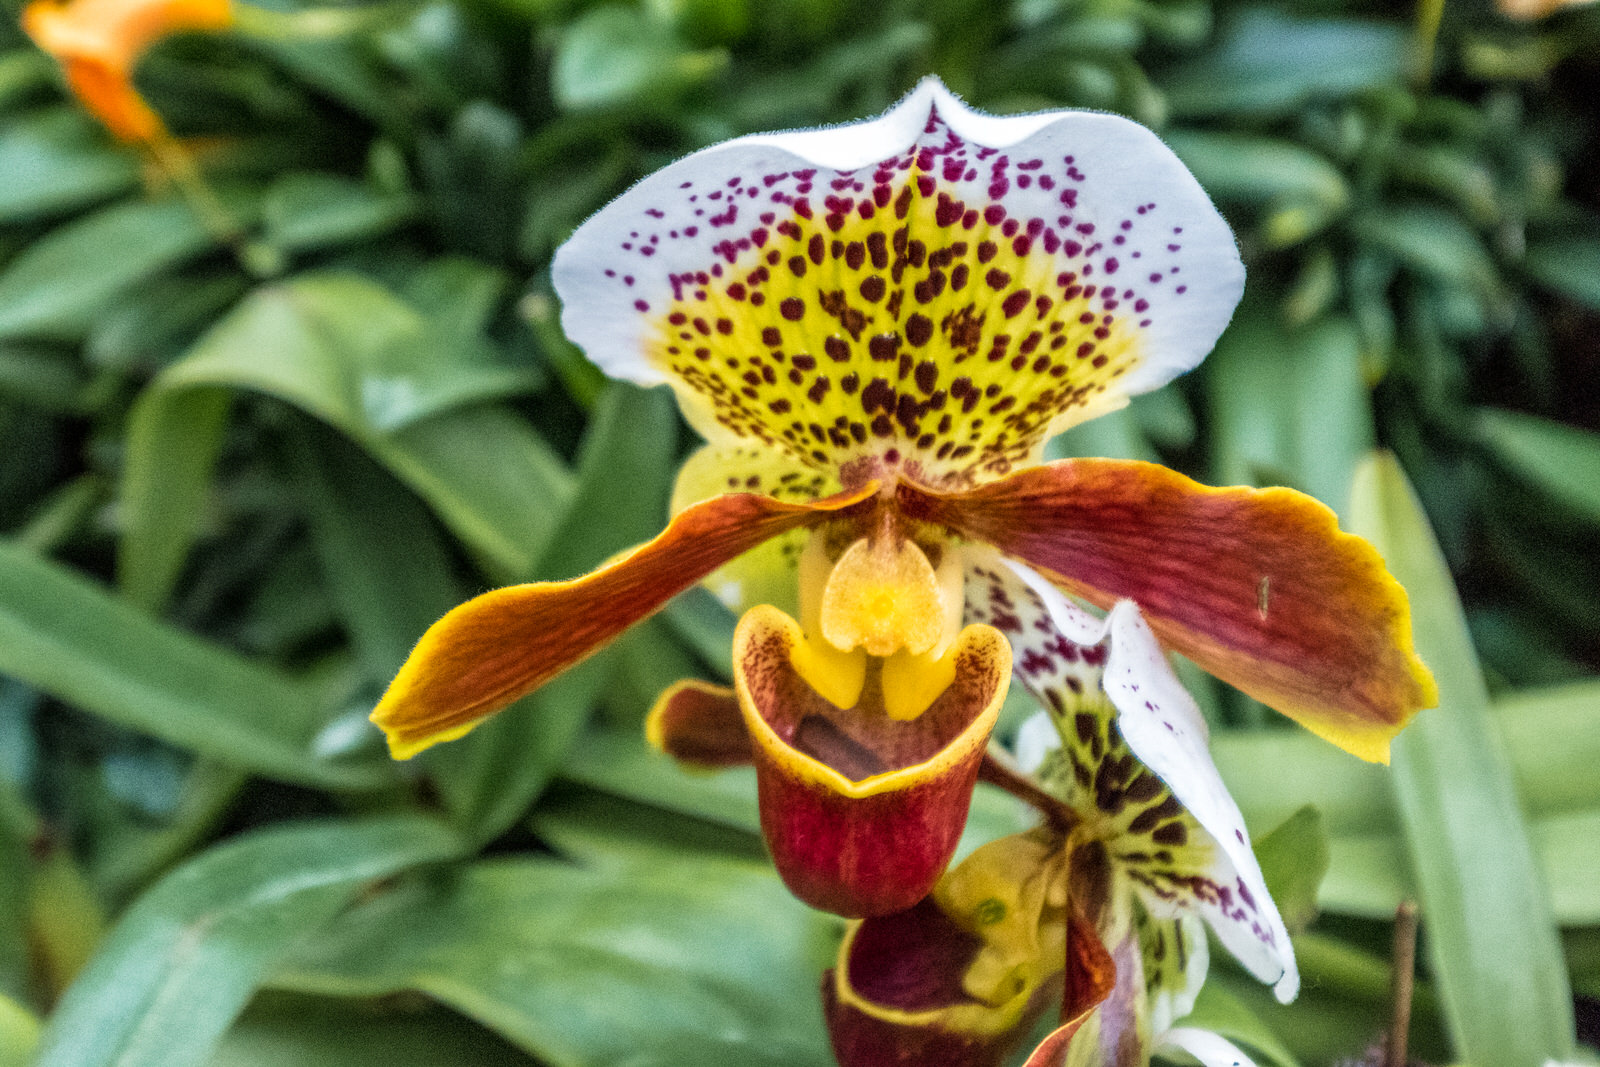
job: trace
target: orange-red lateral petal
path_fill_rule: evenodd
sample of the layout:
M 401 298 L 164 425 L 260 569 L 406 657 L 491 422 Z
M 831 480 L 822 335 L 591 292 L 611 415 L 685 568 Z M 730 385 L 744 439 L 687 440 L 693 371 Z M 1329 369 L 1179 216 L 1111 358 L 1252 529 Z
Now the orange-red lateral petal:
M 942 524 L 1033 565 L 1070 592 L 1107 609 L 1120 598 L 1133 599 L 1162 640 L 1216 675 L 1363 759 L 1387 762 L 1390 741 L 1418 710 L 1437 703 L 1435 682 L 1414 651 L 1408 599 L 1372 545 L 1339 529 L 1333 511 L 1311 497 L 1288 488 L 1209 488 L 1161 466 L 1131 461 L 1076 459 L 1030 468 L 967 492 L 940 493 L 902 482 L 898 488 L 899 508 L 910 517 Z
M 737 555 L 784 531 L 820 522 L 874 495 L 875 484 L 815 502 L 787 502 L 755 494 L 733 494 L 709 499 L 683 510 L 657 538 L 584 577 L 566 581 L 518 585 L 492 591 L 455 608 L 426 631 L 370 717 L 387 734 L 392 755 L 403 760 L 439 741 L 452 739 L 589 655 L 673 597 Z

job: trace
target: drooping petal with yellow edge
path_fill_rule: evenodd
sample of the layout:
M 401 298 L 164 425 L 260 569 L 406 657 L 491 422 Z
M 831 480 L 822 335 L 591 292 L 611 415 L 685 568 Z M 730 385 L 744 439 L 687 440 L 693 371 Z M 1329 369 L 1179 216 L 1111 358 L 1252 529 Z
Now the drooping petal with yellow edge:
M 791 502 L 806 502 L 834 494 L 842 488 L 833 472 L 818 470 L 798 462 L 782 450 L 751 445 L 705 445 L 690 455 L 677 476 L 670 508 L 675 515 L 692 504 L 725 493 L 754 492 Z M 797 529 L 769 540 L 717 569 L 702 584 L 733 613 L 740 614 L 759 603 L 771 604 L 791 614 L 799 613 L 797 565 L 809 534 Z
M 903 467 L 933 485 L 985 481 L 1036 458 L 1045 437 L 1160 385 L 1200 362 L 1223 330 L 1242 291 L 1243 271 L 1231 234 L 1191 175 L 1151 131 L 1116 116 L 1078 111 L 995 117 L 972 111 L 931 77 L 879 119 L 820 130 L 742 138 L 698 152 L 649 176 L 587 221 L 557 253 L 552 271 L 567 334 L 609 374 L 647 384 L 670 382 L 690 422 L 711 441 L 767 444 L 816 469 Z
M 1067 958 L 1067 885 L 1059 839 L 1046 831 L 1006 837 L 982 847 L 942 878 L 932 894 L 909 910 L 852 924 L 823 983 L 824 1007 L 835 1055 L 842 1067 L 874 1067 L 939 1064 L 943 1067 L 996 1067 L 1045 1011 L 1061 1006 L 1062 974 Z
M 234 20 L 231 0 L 32 0 L 22 12 L 21 25 L 38 46 L 61 64 L 72 92 L 117 138 L 126 141 L 151 141 L 163 131 L 162 123 L 134 88 L 132 74 L 141 56 L 155 42 L 174 33 L 193 30 L 223 30 Z
M 728 560 L 771 537 L 830 518 L 871 497 L 876 487 L 870 484 L 858 490 L 811 503 L 788 503 L 752 493 L 716 497 L 682 511 L 657 538 L 586 576 L 572 580 L 511 586 L 484 594 L 452 610 L 425 633 L 370 717 L 386 732 L 393 757 L 403 760 L 438 742 L 458 738 L 484 718 L 510 704 L 595 651 Z
M 753 761 L 753 752 L 735 689 L 695 680 L 684 680 L 671 686 L 660 695 L 646 718 L 645 731 L 647 741 L 656 749 L 691 767 L 709 769 L 748 765 Z
M 987 626 L 969 626 L 945 654 L 952 661 L 951 682 L 919 716 L 897 721 L 885 712 L 881 661 L 869 661 L 857 701 L 847 708 L 833 704 L 809 684 L 797 665 L 809 645 L 797 622 L 771 606 L 758 606 L 745 615 L 735 633 L 734 668 L 739 701 L 754 748 L 763 832 L 779 872 L 794 895 L 814 906 L 846 916 L 882 915 L 909 908 L 926 894 L 947 866 L 959 839 L 986 744 L 1007 691 L 1012 658 L 1003 636 Z
M 1370 543 L 1340 531 L 1331 509 L 1292 489 L 1210 488 L 1160 466 L 1132 461 L 1077 459 L 1021 470 L 1002 481 L 959 492 L 941 492 L 900 482 L 898 505 L 911 518 L 942 524 L 1034 566 L 1068 591 L 1104 608 L 1123 598 L 1134 600 L 1161 640 L 1220 677 L 1363 759 L 1387 762 L 1390 741 L 1417 711 L 1438 701 L 1433 677 L 1414 652 L 1407 596 Z

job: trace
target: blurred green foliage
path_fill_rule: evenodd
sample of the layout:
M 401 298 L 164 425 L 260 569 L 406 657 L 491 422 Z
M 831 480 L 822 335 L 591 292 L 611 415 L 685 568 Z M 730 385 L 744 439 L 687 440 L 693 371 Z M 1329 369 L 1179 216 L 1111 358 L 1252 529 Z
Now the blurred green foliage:
M 1270 721 L 1248 700 L 1187 674 L 1216 723 L 1217 760 L 1259 835 L 1313 803 L 1270 847 L 1297 923 L 1305 993 L 1289 1008 L 1220 963 L 1196 1015 L 1276 1064 L 1316 1066 L 1363 1050 L 1387 1022 L 1386 918 L 1403 896 L 1421 894 L 1429 953 L 1416 1007 L 1418 1056 L 1498 1067 L 1572 1050 L 1571 992 L 1600 996 L 1600 393 L 1587 386 L 1600 368 L 1600 7 L 1518 24 L 1479 0 L 1451 0 L 1431 45 L 1415 10 L 1359 0 L 637 0 L 399 0 L 324 8 L 262 3 L 236 33 L 164 42 L 139 69 L 139 85 L 194 154 L 250 246 L 229 248 L 134 150 L 114 144 L 63 93 L 56 70 L 21 37 L 12 0 L 0 25 L 0 1064 L 125 1064 L 828 1063 L 813 990 L 839 930 L 786 896 L 762 861 L 748 781 L 689 778 L 645 751 L 637 726 L 654 693 L 680 676 L 725 676 L 729 619 L 697 593 L 464 740 L 395 766 L 364 716 L 418 634 L 452 604 L 492 584 L 577 573 L 659 529 L 674 466 L 690 442 L 666 397 L 606 383 L 560 335 L 545 268 L 570 229 L 636 178 L 679 155 L 735 134 L 871 116 L 929 72 L 990 112 L 1069 106 L 1114 110 L 1156 127 L 1235 225 L 1251 273 L 1246 302 L 1199 372 L 1057 442 L 1059 452 L 1157 458 L 1210 481 L 1295 484 L 1366 524 L 1408 580 L 1447 699 L 1386 773 Z M 1021 818 L 1002 796 L 979 792 L 973 833 L 1006 833 Z M 1308 852 L 1329 864 L 1319 893 L 1294 861 Z M 1579 999 L 1578 1024 L 1594 1042 L 1600 1003 Z

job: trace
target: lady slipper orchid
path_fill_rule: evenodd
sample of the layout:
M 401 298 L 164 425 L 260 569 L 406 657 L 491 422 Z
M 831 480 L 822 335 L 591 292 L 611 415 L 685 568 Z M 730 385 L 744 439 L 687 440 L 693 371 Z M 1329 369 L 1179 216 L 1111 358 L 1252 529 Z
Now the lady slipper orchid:
M 974 563 L 967 614 L 1002 629 L 1019 657 L 1018 677 L 1047 708 L 1020 731 L 1017 756 L 1046 798 L 1025 790 L 1048 816 L 1044 827 L 987 844 L 942 878 L 929 898 L 907 912 L 853 923 L 823 984 L 824 1002 L 838 1060 L 845 1067 L 936 1063 L 958 1067 L 996 1066 L 1048 1007 L 1060 1005 L 1062 1024 L 1028 1061 L 1028 1067 L 1141 1067 L 1162 1047 L 1179 1047 L 1212 1064 L 1249 1062 L 1221 1038 L 1171 1024 L 1188 1013 L 1208 967 L 1203 919 L 1241 962 L 1288 1001 L 1299 988 L 1292 948 L 1244 832 L 1243 822 L 1209 758 L 1205 724 L 1132 602 L 1120 602 L 1103 621 L 1090 616 L 1032 573 L 996 557 Z
M 708 439 L 679 475 L 673 520 L 655 540 L 577 580 L 501 588 L 457 608 L 427 631 L 373 714 L 398 759 L 464 733 L 702 580 L 743 615 L 735 635 L 735 693 L 692 684 L 673 689 L 652 715 L 651 734 L 670 751 L 696 750 L 704 762 L 755 760 L 766 838 L 785 881 L 806 901 L 851 916 L 891 914 L 921 901 L 949 863 L 1012 666 L 1014 644 L 993 620 L 964 621 L 975 554 L 985 542 L 1094 605 L 1134 600 L 1162 641 L 1365 759 L 1386 759 L 1389 740 L 1435 692 L 1412 648 L 1407 600 L 1369 544 L 1339 532 L 1330 510 L 1292 489 L 1209 489 L 1154 464 L 1088 459 L 1038 464 L 1046 437 L 1160 385 L 1201 361 L 1229 320 L 1244 277 L 1230 232 L 1186 169 L 1148 130 L 1112 115 L 1066 112 L 999 118 L 970 111 L 931 77 L 880 119 L 831 129 L 747 137 L 701 151 L 646 178 L 583 225 L 559 251 L 552 270 L 567 333 L 613 377 L 671 385 L 689 422 Z
M 150 143 L 165 137 L 165 127 L 133 85 L 133 72 L 140 58 L 156 42 L 178 31 L 225 29 L 233 22 L 233 10 L 230 0 L 30 0 L 22 14 L 22 26 L 38 46 L 61 64 L 73 95 L 120 141 Z

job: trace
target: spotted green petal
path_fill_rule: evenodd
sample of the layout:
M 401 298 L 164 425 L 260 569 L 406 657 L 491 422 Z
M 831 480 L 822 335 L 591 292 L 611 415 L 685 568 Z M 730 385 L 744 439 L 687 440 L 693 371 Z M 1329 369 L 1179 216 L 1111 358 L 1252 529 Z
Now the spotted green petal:
M 1105 620 L 1096 619 L 1036 574 L 995 554 L 969 550 L 968 620 L 993 625 L 1011 641 L 1016 676 L 1048 709 L 1052 731 L 1030 724 L 1019 739 L 1019 760 L 1082 816 L 1086 827 L 1074 833 L 1096 836 L 1106 846 L 1116 872 L 1155 919 L 1174 918 L 1187 911 L 1201 915 L 1236 957 L 1287 1002 L 1298 991 L 1298 975 L 1286 929 L 1267 891 L 1238 810 L 1210 759 L 1205 725 L 1195 704 L 1178 682 L 1162 650 L 1130 601 L 1119 603 Z

